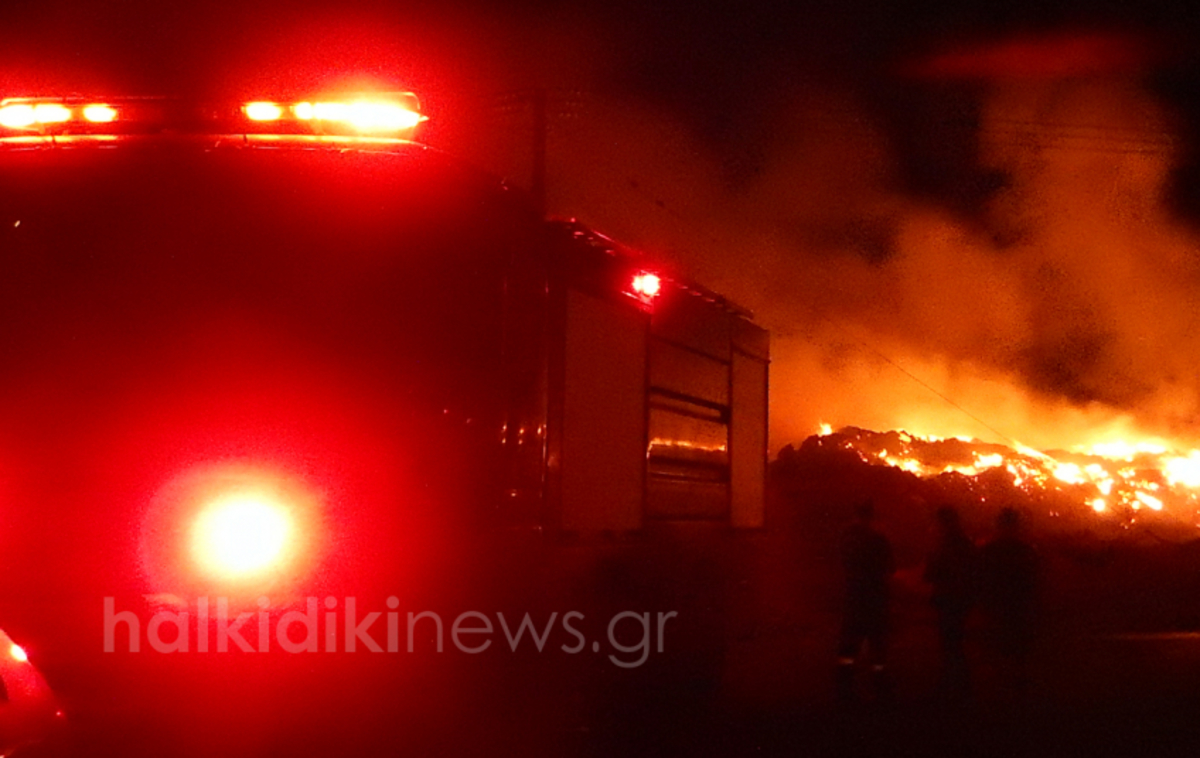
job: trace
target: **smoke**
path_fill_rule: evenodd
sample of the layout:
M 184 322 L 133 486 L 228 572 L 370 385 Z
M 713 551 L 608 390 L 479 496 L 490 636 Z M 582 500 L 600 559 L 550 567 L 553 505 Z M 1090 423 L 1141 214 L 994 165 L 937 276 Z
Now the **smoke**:
M 960 82 L 897 80 L 897 90 L 884 96 L 839 82 L 802 80 L 776 96 L 765 137 L 732 150 L 673 110 L 637 99 L 578 90 L 570 94 L 569 117 L 555 121 L 550 140 L 552 212 L 578 217 L 670 263 L 747 307 L 773 332 L 772 444 L 778 446 L 814 432 L 820 422 L 1066 447 L 1130 436 L 1196 444 L 1200 383 L 1191 367 L 1200 347 L 1200 263 L 1195 232 L 1173 212 L 1170 200 L 1180 156 L 1179 122 L 1130 66 L 1062 72 L 1062 56 L 1049 56 L 1049 76 L 986 77 Z M 730 157 L 750 161 L 753 169 L 730 172 Z

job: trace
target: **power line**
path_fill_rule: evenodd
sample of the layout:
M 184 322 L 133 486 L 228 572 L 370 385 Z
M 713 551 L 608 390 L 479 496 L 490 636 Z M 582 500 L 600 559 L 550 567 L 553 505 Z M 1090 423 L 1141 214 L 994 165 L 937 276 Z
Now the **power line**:
M 977 423 L 1008 442 L 1015 447 L 1019 447 L 1021 443 L 996 428 L 927 382 L 911 372 L 879 350 L 851 333 L 827 316 L 821 318 L 862 347 L 887 363 L 910 379 Z

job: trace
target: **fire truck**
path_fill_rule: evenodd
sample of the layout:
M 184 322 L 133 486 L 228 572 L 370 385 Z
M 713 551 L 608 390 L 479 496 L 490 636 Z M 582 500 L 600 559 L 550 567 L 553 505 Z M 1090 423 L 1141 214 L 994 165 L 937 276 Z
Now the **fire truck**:
M 202 594 L 286 596 L 351 587 L 366 573 L 415 580 L 435 552 L 452 555 L 458 534 L 622 535 L 681 520 L 749 530 L 763 525 L 769 339 L 743 308 L 575 221 L 545 221 L 526 195 L 413 140 L 422 117 L 415 97 L 404 94 L 202 104 L 167 98 L 19 98 L 0 101 L 0 418 L 0 476 L 8 579 L 0 589 L 13 639 L 47 638 L 44 660 L 71 661 L 70 646 L 97 647 L 98 596 L 145 596 L 178 603 Z M 46 663 L 47 679 L 71 681 L 80 666 Z
M 390 386 L 384 393 L 446 417 L 420 446 L 438 447 L 440 437 L 462 437 L 476 459 L 438 451 L 433 459 L 458 459 L 481 475 L 480 519 L 570 531 L 638 529 L 651 519 L 709 519 L 741 527 L 761 526 L 766 449 L 767 334 L 739 307 L 575 222 L 542 223 L 520 194 L 476 175 L 435 151 L 405 139 L 420 120 L 411 95 L 390 101 L 258 102 L 222 109 L 161 100 L 5 100 L 0 108 L 5 256 L 9 341 L 21 357 L 8 376 L 34 365 L 65 370 L 60 381 L 87 390 L 93 403 L 125 382 L 147 381 L 137 399 L 151 400 L 170 361 L 239 373 L 243 394 L 270 393 L 270 375 L 282 371 L 292 379 L 324 362 Z M 253 355 L 249 341 L 278 346 Z M 305 351 L 303 368 L 285 365 Z

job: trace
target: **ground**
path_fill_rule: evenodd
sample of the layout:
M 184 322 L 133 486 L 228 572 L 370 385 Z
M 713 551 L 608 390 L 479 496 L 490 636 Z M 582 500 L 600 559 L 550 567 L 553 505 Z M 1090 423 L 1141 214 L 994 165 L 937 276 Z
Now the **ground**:
M 834 697 L 834 650 L 839 621 L 841 575 L 835 538 L 852 504 L 829 489 L 775 490 L 765 529 L 741 532 L 697 524 L 659 525 L 637 536 L 597 535 L 567 543 L 523 538 L 503 547 L 484 541 L 462 577 L 462 594 L 444 604 L 447 612 L 467 608 L 544 618 L 576 608 L 594 621 L 625 611 L 678 613 L 667 623 L 663 646 L 639 666 L 624 669 L 609 662 L 608 651 L 565 654 L 558 647 L 573 640 L 557 635 L 541 653 L 527 644 L 512 653 L 500 637 L 486 654 L 351 655 L 271 658 L 248 656 L 174 658 L 152 653 L 99 658 L 104 678 L 80 669 L 50 667 L 46 675 L 70 706 L 72 729 L 42 755 L 368 755 L 803 755 L 966 755 L 1025 756 L 1192 755 L 1200 744 L 1200 634 L 1196 630 L 1196 564 L 1191 546 L 1144 542 L 1104 542 L 1084 535 L 1034 534 L 1043 559 L 1039 633 L 1026 695 L 1014 692 L 974 626 L 969 649 L 975 686 L 970 701 L 947 703 L 936 696 L 938 661 L 934 619 L 920 575 L 922 544 L 897 544 L 902 566 L 894 581 L 891 663 L 895 700 L 839 704 Z M 909 522 L 884 511 L 880 527 Z M 921 533 L 902 529 L 891 536 L 899 543 Z

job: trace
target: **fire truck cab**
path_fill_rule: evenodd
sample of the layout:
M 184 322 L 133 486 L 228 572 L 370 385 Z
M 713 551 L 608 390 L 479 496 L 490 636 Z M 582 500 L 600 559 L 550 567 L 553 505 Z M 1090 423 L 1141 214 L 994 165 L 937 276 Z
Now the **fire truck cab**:
M 0 100 L 0 477 L 5 625 L 31 652 L 55 687 L 83 693 L 118 685 L 129 711 L 93 717 L 93 731 L 120 742 L 129 717 L 151 725 L 145 739 L 160 739 L 169 725 L 227 719 L 229 687 L 258 702 L 237 659 L 101 654 L 96 647 L 99 607 L 171 613 L 210 597 L 287 609 L 301 597 L 401 596 L 415 604 L 452 597 L 466 532 L 572 535 L 632 532 L 658 521 L 694 520 L 737 528 L 763 525 L 769 337 L 742 308 L 575 222 L 546 222 L 526 196 L 408 138 L 421 119 L 412 98 L 215 105 L 162 100 Z M 250 580 L 237 573 L 265 562 L 262 543 L 224 563 L 197 539 L 221 529 L 216 552 L 243 549 L 247 532 L 262 531 L 271 543 L 294 537 L 291 557 Z M 264 672 L 262 697 L 282 704 L 293 693 Z M 189 692 L 186 706 L 160 697 L 166 682 Z M 290 677 L 306 670 L 285 660 L 272 663 Z
M 763 524 L 769 336 L 741 308 L 575 222 L 544 222 L 524 196 L 406 138 L 421 120 L 412 96 L 386 99 L 204 106 L 167 100 L 7 100 L 0 103 L 0 240 L 7 293 L 2 318 L 12 360 L 0 384 L 12 398 L 36 384 L 56 399 L 42 402 L 40 421 L 10 431 L 22 443 L 70 428 L 68 449 L 135 445 L 166 467 L 206 459 L 320 455 L 323 414 L 370 421 L 341 424 L 342 454 L 406 468 L 429 507 L 484 525 L 581 532 L 637 530 L 654 519 L 700 519 L 746 528 Z M 21 461 L 34 478 L 48 461 Z

